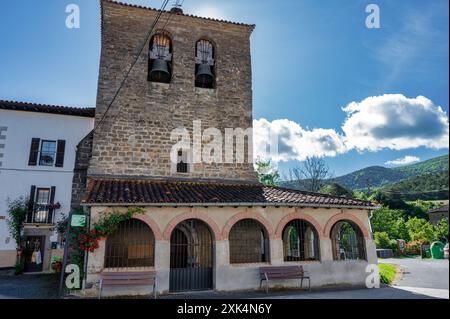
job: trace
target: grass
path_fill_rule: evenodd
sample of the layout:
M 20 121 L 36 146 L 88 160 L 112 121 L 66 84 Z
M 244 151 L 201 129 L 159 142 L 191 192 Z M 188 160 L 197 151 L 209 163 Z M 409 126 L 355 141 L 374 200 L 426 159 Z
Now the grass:
M 397 265 L 389 264 L 379 264 L 380 282 L 386 284 L 391 284 L 394 280 L 396 276 L 397 272 Z

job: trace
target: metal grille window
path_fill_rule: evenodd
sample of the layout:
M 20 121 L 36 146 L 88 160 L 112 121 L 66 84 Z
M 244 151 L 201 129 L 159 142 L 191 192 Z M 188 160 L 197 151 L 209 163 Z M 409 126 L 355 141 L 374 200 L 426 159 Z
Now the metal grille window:
M 334 225 L 331 231 L 332 247 L 334 260 L 365 260 L 366 256 L 364 238 L 362 233 L 360 229 L 353 223 L 349 221 L 340 221 Z
M 173 231 L 171 235 L 170 246 L 170 291 L 207 290 L 213 288 L 213 242 L 211 232 L 208 226 L 203 221 L 192 219 L 180 223 Z
M 284 227 L 283 235 L 284 261 L 298 261 L 319 260 L 319 238 L 316 230 L 309 222 L 302 220 L 293 220 Z
M 258 221 L 250 219 L 244 219 L 235 224 L 232 228 L 229 235 L 230 255 L 230 263 L 234 264 L 241 263 L 260 263 L 269 261 L 269 242 L 266 230 L 264 228 Z
M 36 206 L 35 207 L 35 211 L 33 221 L 35 223 L 46 223 L 48 218 L 49 210 L 50 193 L 50 189 L 44 188 L 38 188 L 36 192 L 36 198 L 35 202 Z
M 154 266 L 154 253 L 155 241 L 153 233 L 149 227 L 144 222 L 134 219 L 122 222 L 114 233 L 108 237 L 106 241 L 105 262 L 105 268 L 125 268 L 146 267 L 150 267 Z
M 54 162 L 55 162 L 56 148 L 56 141 L 47 141 L 43 140 L 41 144 L 41 147 L 39 161 L 39 165 L 44 166 L 53 166 Z

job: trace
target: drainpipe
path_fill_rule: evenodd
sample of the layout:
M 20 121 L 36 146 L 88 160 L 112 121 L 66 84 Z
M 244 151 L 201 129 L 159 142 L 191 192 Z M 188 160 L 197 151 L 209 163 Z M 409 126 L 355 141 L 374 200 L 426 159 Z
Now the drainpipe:
M 88 260 L 88 256 L 89 252 L 87 251 L 86 250 L 84 257 L 83 277 L 82 288 L 83 292 L 86 288 L 87 272 Z M 90 209 L 84 205 L 83 210 L 86 217 L 86 226 L 89 232 L 90 228 Z
M 373 238 L 373 232 L 371 222 L 371 220 L 373 216 L 374 212 L 373 210 L 369 210 L 370 214 L 369 212 L 369 229 L 372 240 Z

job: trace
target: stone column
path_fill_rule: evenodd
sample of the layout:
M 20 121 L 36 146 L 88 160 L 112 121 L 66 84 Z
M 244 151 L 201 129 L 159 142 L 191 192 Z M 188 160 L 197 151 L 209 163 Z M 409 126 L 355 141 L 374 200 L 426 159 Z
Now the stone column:
M 270 240 L 270 259 L 271 265 L 282 265 L 284 262 L 284 255 L 283 242 L 281 238 L 274 238 Z
M 155 262 L 154 267 L 157 273 L 157 289 L 159 293 L 164 293 L 169 291 L 170 279 L 170 242 L 162 240 L 155 240 Z
M 329 261 L 333 261 L 332 247 L 332 243 L 330 238 L 327 238 L 324 237 L 320 238 L 320 257 L 322 262 Z
M 215 241 L 214 258 L 214 288 L 217 290 L 222 290 L 227 281 L 231 279 L 227 275 L 227 271 L 230 267 L 229 243 L 228 240 Z

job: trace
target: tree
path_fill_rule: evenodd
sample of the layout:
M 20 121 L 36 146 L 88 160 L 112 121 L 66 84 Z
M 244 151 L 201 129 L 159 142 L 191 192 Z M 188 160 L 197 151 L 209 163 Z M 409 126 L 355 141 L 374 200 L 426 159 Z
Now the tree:
M 260 183 L 261 183 L 267 186 L 277 186 L 280 180 L 280 176 L 277 170 L 273 164 L 269 161 L 265 161 L 258 158 L 255 164 L 256 166 L 256 170 Z
M 298 183 L 299 187 L 306 187 L 306 190 L 313 192 L 318 192 L 323 185 L 324 180 L 332 178 L 329 167 L 322 158 L 314 157 L 309 157 L 303 162 L 301 166 L 294 168 L 290 170 L 290 174 L 294 179 Z
M 29 210 L 29 199 L 24 197 L 19 197 L 18 199 L 11 201 L 8 199 L 7 201 L 8 209 L 7 209 L 9 217 L 7 224 L 11 235 L 15 241 L 17 250 L 15 270 L 16 274 L 20 274 L 23 270 L 23 266 L 20 257 L 20 252 L 22 237 L 22 233 L 24 226 L 25 221 Z
M 383 232 L 387 233 L 389 238 L 394 239 L 402 239 L 406 241 L 410 241 L 410 236 L 407 228 L 405 223 L 407 219 L 406 215 L 403 211 L 399 210 L 393 210 L 387 207 L 383 207 L 373 212 L 371 220 L 372 230 L 375 234 L 377 232 L 381 233 Z
M 436 238 L 436 233 L 434 227 L 426 220 L 415 217 L 407 221 L 406 224 L 410 237 L 412 241 L 422 241 L 428 243 L 432 243 Z
M 396 249 L 397 245 L 397 241 L 395 240 L 390 239 L 388 233 L 384 232 L 378 232 L 374 233 L 374 241 L 377 249 Z
M 444 242 L 448 242 L 449 238 L 449 224 L 448 219 L 441 219 L 435 227 L 436 238 L 434 239 Z
M 320 192 L 326 194 L 343 197 L 352 198 L 353 196 L 353 192 L 349 190 L 337 183 L 333 183 L 323 186 L 320 190 Z

